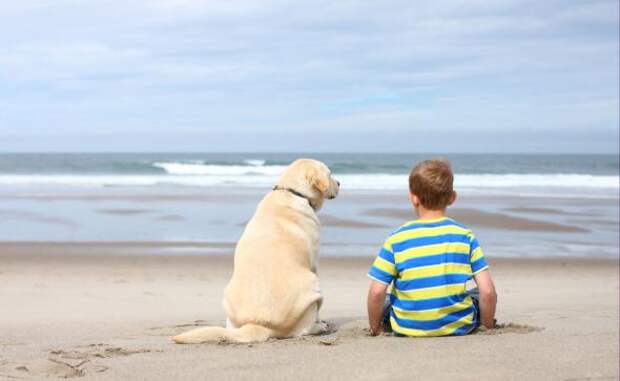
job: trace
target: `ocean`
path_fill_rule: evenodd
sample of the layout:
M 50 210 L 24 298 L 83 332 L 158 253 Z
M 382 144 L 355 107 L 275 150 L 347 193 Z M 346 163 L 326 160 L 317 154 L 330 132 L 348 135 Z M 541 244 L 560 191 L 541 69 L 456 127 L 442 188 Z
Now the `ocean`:
M 545 256 L 618 257 L 618 239 L 619 161 L 617 155 L 411 154 L 241 153 L 214 154 L 187 153 L 109 154 L 0 154 L 0 241 L 121 242 L 152 242 L 183 243 L 173 248 L 184 253 L 207 254 L 229 254 L 260 199 L 269 191 L 287 164 L 299 157 L 310 157 L 325 161 L 342 185 L 338 199 L 327 201 L 319 214 L 322 224 L 321 255 L 372 256 L 385 238 L 393 229 L 414 216 L 407 197 L 407 176 L 414 163 L 428 158 L 443 157 L 451 161 L 455 174 L 455 187 L 459 195 L 457 202 L 448 212 L 459 216 L 461 222 L 472 227 L 491 256 L 519 257 L 524 256 Z
M 258 153 L 225 153 L 219 154 L 181 153 L 135 154 L 0 154 L 0 186 L 124 187 L 146 187 L 169 186 L 194 187 L 233 187 L 266 188 L 272 185 L 287 164 L 299 157 L 311 157 L 325 162 L 339 179 L 344 189 L 357 190 L 406 190 L 406 177 L 414 163 L 428 158 L 443 157 L 451 161 L 455 174 L 455 185 L 460 191 L 470 192 L 518 195 L 616 197 L 619 186 L 619 166 L 618 155 L 526 155 L 504 154 L 357 154 L 296 153 L 292 154 Z

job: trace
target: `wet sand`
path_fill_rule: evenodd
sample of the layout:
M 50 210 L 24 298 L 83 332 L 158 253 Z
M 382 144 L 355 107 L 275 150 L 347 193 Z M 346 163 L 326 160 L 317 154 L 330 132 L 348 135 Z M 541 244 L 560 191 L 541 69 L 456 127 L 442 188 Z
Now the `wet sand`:
M 588 232 L 588 229 L 578 226 L 574 226 L 545 221 L 513 216 L 506 214 L 490 212 L 486 212 L 481 210 L 466 208 L 450 208 L 448 212 L 448 216 L 453 218 L 472 227 L 488 227 L 496 229 L 501 229 L 522 231 L 555 232 Z M 412 213 L 410 209 L 382 208 L 365 210 L 364 214 L 370 216 L 388 217 L 400 220 L 412 219 Z
M 225 318 L 221 303 L 223 290 L 232 270 L 231 242 L 190 244 L 143 242 L 28 243 L 0 243 L 0 379 L 39 379 L 63 377 L 110 380 L 123 379 L 169 380 L 174 379 L 339 379 L 505 379 L 509 380 L 540 379 L 574 380 L 618 378 L 618 261 L 607 259 L 527 259 L 489 258 L 499 293 L 498 319 L 502 328 L 463 337 L 416 339 L 368 336 L 365 315 L 366 271 L 372 256 L 348 258 L 323 257 L 319 269 L 325 301 L 320 315 L 333 326 L 333 332 L 324 336 L 273 341 L 249 345 L 174 345 L 167 336 L 204 324 L 223 324 Z M 172 255 L 190 249 L 197 254 L 223 249 L 228 255 Z

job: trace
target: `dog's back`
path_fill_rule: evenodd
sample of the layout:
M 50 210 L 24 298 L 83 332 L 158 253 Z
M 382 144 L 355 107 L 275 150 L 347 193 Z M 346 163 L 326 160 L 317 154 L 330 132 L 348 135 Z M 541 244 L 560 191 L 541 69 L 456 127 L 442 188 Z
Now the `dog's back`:
M 281 192 L 271 192 L 260 203 L 254 216 L 250 221 L 237 245 L 235 253 L 235 266 L 232 278 L 225 291 L 224 306 L 231 322 L 236 326 L 252 323 L 272 327 L 284 336 L 295 324 L 297 319 L 309 305 L 322 297 L 315 290 L 318 279 L 311 269 L 318 250 L 319 223 L 314 213 L 307 213 L 308 205 L 289 194 Z

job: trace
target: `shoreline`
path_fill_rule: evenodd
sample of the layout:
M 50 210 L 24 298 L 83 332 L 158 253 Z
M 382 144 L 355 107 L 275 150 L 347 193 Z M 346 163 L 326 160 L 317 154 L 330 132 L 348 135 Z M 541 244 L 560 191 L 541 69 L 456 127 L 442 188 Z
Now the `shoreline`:
M 141 189 L 107 188 L 96 190 L 41 190 L 6 198 L 8 192 L 0 190 L 0 222 L 4 227 L 0 232 L 0 241 L 63 241 L 96 242 L 100 241 L 155 242 L 157 247 L 172 246 L 167 242 L 174 242 L 175 250 L 217 252 L 234 246 L 265 192 L 247 189 L 185 189 L 173 188 Z M 578 255 L 612 257 L 618 256 L 618 200 L 588 199 L 568 200 L 555 197 L 548 198 L 479 196 L 461 195 L 455 206 L 448 209 L 447 215 L 472 229 L 480 240 L 481 244 L 501 256 L 511 256 L 523 253 L 557 253 L 569 256 Z M 392 230 L 415 217 L 405 193 L 398 192 L 351 192 L 343 190 L 337 199 L 327 202 L 318 214 L 322 224 L 321 241 L 325 255 L 344 255 L 375 254 L 376 248 Z M 589 246 L 591 250 L 571 246 L 568 242 Z M 220 247 L 211 243 L 221 243 L 226 246 Z
M 213 259 L 232 259 L 236 242 L 181 242 L 159 241 L 0 241 L 0 260 L 13 260 L 21 258 L 35 258 L 43 260 L 47 258 L 80 258 L 98 260 L 108 257 L 147 258 L 173 258 L 179 260 L 186 258 L 202 258 L 206 261 Z M 499 256 L 487 255 L 488 261 L 501 263 L 526 262 L 575 262 L 620 263 L 620 257 L 600 256 L 591 255 L 587 256 L 554 255 L 550 256 L 517 256 L 503 255 Z M 360 244 L 356 246 L 369 248 L 368 255 L 336 255 L 332 254 L 324 255 L 319 254 L 320 261 L 361 261 L 374 259 L 378 245 L 370 244 Z M 322 243 L 321 247 L 328 247 L 351 246 L 351 243 Z
M 164 185 L 147 186 L 113 186 L 91 187 L 75 187 L 59 185 L 48 185 L 41 188 L 26 185 L 20 186 L 0 186 L 0 200 L 18 199 L 44 201 L 104 201 L 108 200 L 115 201 L 123 200 L 152 202 L 165 201 L 181 201 L 194 202 L 215 201 L 235 199 L 240 196 L 262 196 L 272 190 L 272 185 L 258 186 L 224 186 L 220 185 L 208 186 L 168 186 Z M 508 201 L 516 199 L 530 199 L 536 202 L 544 201 L 579 202 L 602 204 L 610 204 L 620 198 L 620 190 L 615 189 L 603 194 L 593 194 L 585 193 L 589 189 L 583 189 L 581 194 L 541 193 L 528 193 L 526 188 L 520 191 L 489 187 L 477 189 L 471 188 L 460 189 L 455 188 L 460 197 L 472 201 Z M 406 200 L 407 187 L 405 182 L 402 189 L 355 189 L 342 188 L 340 197 L 344 197 L 362 200 L 377 200 L 400 201 Z

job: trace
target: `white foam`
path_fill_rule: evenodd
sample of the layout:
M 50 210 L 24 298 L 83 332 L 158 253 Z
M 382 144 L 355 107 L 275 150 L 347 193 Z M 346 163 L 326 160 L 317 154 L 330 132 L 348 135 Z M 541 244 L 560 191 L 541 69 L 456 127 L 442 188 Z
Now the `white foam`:
M 244 164 L 245 163 L 251 166 L 264 166 L 266 162 L 265 160 L 259 159 L 247 159 L 249 160 L 244 160 Z
M 156 175 L 2 175 L 0 178 L 0 186 L 4 185 L 9 186 L 13 185 L 20 186 L 43 186 L 47 185 L 60 186 L 94 187 L 117 186 L 146 186 L 169 185 L 194 186 L 200 187 L 233 185 L 251 187 L 260 187 L 271 186 L 274 184 L 276 177 L 267 176 L 245 175 L 213 176 L 198 176 L 200 175 L 189 176 Z
M 503 174 L 499 175 L 495 174 L 467 174 L 455 176 L 455 187 L 496 188 L 519 187 L 566 187 L 595 188 L 618 189 L 620 185 L 620 178 L 617 176 L 598 176 L 578 174 Z
M 596 188 L 614 190 L 620 189 L 620 178 L 616 176 L 597 176 L 574 174 L 503 174 L 499 175 L 493 174 L 464 174 L 455 176 L 455 188 L 474 188 L 478 189 L 499 188 L 544 188 L 549 187 L 572 188 Z M 337 175 L 339 180 L 351 188 L 362 189 L 406 189 L 408 185 L 407 175 L 369 174 L 350 175 Z
M 176 166 L 172 163 L 166 163 L 167 168 L 174 174 L 148 175 L 0 175 L 0 186 L 43 186 L 48 185 L 74 187 L 137 186 L 180 186 L 203 187 L 232 186 L 252 188 L 268 188 L 274 185 L 284 166 L 260 166 L 256 167 L 191 164 L 184 163 L 180 166 Z M 536 174 L 505 174 L 501 175 L 487 174 L 455 175 L 455 187 L 457 191 L 468 193 L 516 195 L 598 197 L 617 197 L 620 186 L 620 178 L 616 176 L 601 176 L 561 174 L 546 175 Z M 407 191 L 407 175 L 379 174 L 334 174 L 341 183 L 342 190 L 390 190 Z
M 163 169 L 169 174 L 174 175 L 215 175 L 226 176 L 250 174 L 271 175 L 273 176 L 281 174 L 286 167 L 284 166 L 264 166 L 264 161 L 260 160 L 245 160 L 249 165 L 245 166 L 241 165 L 217 165 L 189 162 L 158 162 L 152 164 L 155 167 Z

